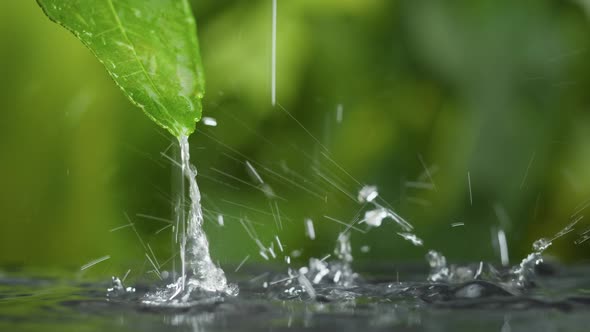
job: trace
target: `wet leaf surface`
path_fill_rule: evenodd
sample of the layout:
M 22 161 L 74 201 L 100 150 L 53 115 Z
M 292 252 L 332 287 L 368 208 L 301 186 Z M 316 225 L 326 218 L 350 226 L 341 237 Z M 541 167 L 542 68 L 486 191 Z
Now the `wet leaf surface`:
M 49 18 L 69 30 L 86 46 L 92 51 L 131 102 L 143 110 L 151 119 L 177 137 L 188 135 L 194 131 L 195 123 L 200 119 L 202 108 L 201 103 L 204 93 L 204 78 L 194 18 L 188 0 L 104 0 L 98 1 L 76 0 L 37 0 Z

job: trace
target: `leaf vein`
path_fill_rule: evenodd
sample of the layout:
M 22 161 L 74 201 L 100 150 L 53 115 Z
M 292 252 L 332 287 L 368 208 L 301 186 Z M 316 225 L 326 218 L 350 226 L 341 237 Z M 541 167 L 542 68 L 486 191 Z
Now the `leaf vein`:
M 120 19 L 119 15 L 116 10 L 114 4 L 112 0 L 106 0 L 114 17 L 118 27 L 126 41 L 132 46 L 131 51 L 135 59 L 140 67 L 142 72 L 154 90 L 154 91 L 160 100 L 162 99 L 162 94 L 149 75 L 145 67 L 139 58 L 137 54 L 135 49 L 135 45 L 130 39 Z M 160 105 L 163 109 L 169 119 L 173 119 L 172 118 L 169 111 L 165 105 L 160 102 L 155 103 Z M 175 128 L 169 128 L 173 130 Z

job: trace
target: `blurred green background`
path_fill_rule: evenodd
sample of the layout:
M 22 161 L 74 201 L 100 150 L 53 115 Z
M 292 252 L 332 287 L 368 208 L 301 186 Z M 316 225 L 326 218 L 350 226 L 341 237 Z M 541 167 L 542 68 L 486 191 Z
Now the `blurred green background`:
M 427 248 L 441 250 L 451 262 L 481 260 L 500 261 L 491 233 L 500 228 L 506 231 L 511 261 L 517 263 L 530 249 L 534 239 L 554 234 L 568 223 L 572 213 L 590 197 L 590 34 L 590 1 L 408 1 L 370 0 L 278 1 L 278 102 L 309 130 L 313 138 L 280 108 L 270 106 L 271 1 L 193 0 L 207 80 L 204 114 L 217 119 L 218 127 L 199 126 L 191 139 L 192 160 L 197 166 L 207 217 L 206 226 L 215 260 L 230 271 L 249 253 L 251 263 L 263 260 L 235 216 L 251 220 L 263 242 L 269 244 L 277 233 L 288 250 L 303 249 L 301 260 L 330 253 L 341 226 L 322 217 L 326 215 L 350 222 L 360 206 L 325 181 L 321 175 L 337 182 L 342 189 L 355 195 L 360 186 L 341 169 L 363 184 L 377 184 L 382 197 L 414 225 L 426 245 L 420 249 L 401 239 L 393 223 L 352 237 L 356 260 L 364 263 L 422 261 Z M 97 273 L 124 273 L 127 266 L 145 266 L 144 252 L 131 228 L 109 231 L 128 222 L 123 214 L 128 213 L 142 238 L 154 248 L 161 263 L 171 255 L 169 230 L 155 233 L 167 224 L 137 216 L 142 214 L 171 219 L 171 166 L 161 153 L 173 154 L 173 139 L 128 102 L 90 52 L 66 30 L 50 22 L 33 1 L 0 1 L 0 241 L 0 266 L 15 265 L 76 268 L 93 259 L 109 254 L 113 258 L 96 268 Z M 567 262 L 588 259 L 588 242 L 577 246 L 573 242 L 588 224 L 581 222 L 578 230 L 557 241 L 549 253 Z M 245 160 L 252 162 L 277 195 L 284 228 L 277 231 L 267 200 L 246 171 Z M 420 157 L 431 170 L 436 190 L 411 188 L 406 182 L 427 181 Z M 313 242 L 305 237 L 303 219 L 314 219 L 317 237 Z M 328 149 L 337 166 L 325 157 L 316 139 Z M 225 227 L 217 226 L 218 211 L 225 215 Z M 473 204 L 469 198 L 468 173 L 471 177 Z M 359 252 L 360 246 L 370 246 L 369 252 Z M 337 109 L 342 108 L 342 122 L 338 121 Z M 297 184 L 281 181 L 280 175 Z M 464 227 L 450 226 L 463 221 Z

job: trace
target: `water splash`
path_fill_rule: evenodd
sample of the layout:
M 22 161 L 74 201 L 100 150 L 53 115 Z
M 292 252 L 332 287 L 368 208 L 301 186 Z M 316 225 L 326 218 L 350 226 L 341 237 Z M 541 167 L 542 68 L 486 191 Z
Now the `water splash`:
M 431 249 L 426 255 L 426 259 L 431 269 L 431 271 L 428 277 L 428 281 L 434 282 L 445 281 L 449 280 L 449 269 L 447 265 L 446 257 L 440 253 Z
M 522 288 L 527 286 L 535 276 L 535 266 L 543 262 L 543 257 L 542 255 L 545 250 L 552 245 L 552 242 L 545 238 L 541 238 L 533 243 L 533 252 L 523 259 L 519 265 L 514 267 L 511 272 L 514 277 L 514 281 L 516 285 Z
M 573 231 L 575 226 L 584 216 L 579 216 L 571 222 L 564 228 L 550 238 L 541 238 L 535 241 L 532 245 L 533 251 L 522 260 L 520 264 L 508 269 L 498 270 L 492 264 L 481 262 L 477 266 L 471 265 L 466 266 L 456 265 L 447 265 L 447 259 L 440 253 L 432 250 L 427 253 L 426 259 L 431 269 L 428 277 L 428 281 L 454 284 L 460 283 L 464 283 L 477 280 L 493 283 L 507 291 L 513 294 L 519 293 L 529 288 L 534 285 L 534 281 L 537 276 L 536 267 L 543 262 L 543 254 L 553 243 L 557 239 Z
M 324 216 L 328 219 L 343 225 L 347 228 L 340 232 L 337 237 L 333 255 L 328 255 L 322 259 L 311 258 L 308 265 L 298 269 L 288 268 L 288 277 L 279 277 L 269 283 L 264 283 L 265 288 L 269 286 L 280 289 L 289 298 L 302 298 L 306 295 L 310 299 L 315 299 L 317 293 L 314 287 L 322 287 L 329 286 L 344 289 L 356 286 L 359 280 L 359 275 L 353 270 L 352 265 L 353 260 L 351 240 L 351 229 L 366 233 L 353 225 L 365 223 L 367 228 L 380 227 L 385 219 L 390 219 L 405 232 L 397 233 L 403 239 L 410 242 L 416 246 L 421 246 L 424 242 L 412 232 L 413 226 L 391 209 L 383 206 L 377 202 L 379 194 L 376 186 L 364 185 L 359 191 L 357 197 L 358 202 L 363 205 L 361 209 L 350 224 L 331 217 Z M 315 237 L 312 221 L 308 218 L 305 222 L 307 235 L 312 241 Z M 373 209 L 366 211 L 363 219 L 357 218 L 367 205 L 371 205 Z M 335 258 L 327 260 L 333 256 Z
M 181 161 L 180 165 L 183 179 L 180 188 L 180 195 L 176 206 L 177 222 L 177 232 L 181 231 L 180 238 L 177 233 L 176 238 L 180 248 L 181 274 L 176 281 L 163 288 L 147 294 L 143 299 L 144 304 L 159 305 L 175 305 L 190 304 L 191 300 L 203 295 L 237 295 L 238 290 L 236 285 L 228 284 L 224 271 L 212 262 L 207 237 L 203 229 L 203 215 L 201 205 L 201 196 L 196 179 L 197 170 L 190 162 L 190 158 L 188 137 L 182 135 L 179 139 Z M 188 192 L 190 200 L 188 212 L 185 208 L 185 181 L 189 183 Z
M 269 284 L 265 283 L 265 287 L 277 285 L 274 289 L 279 289 L 279 295 L 291 298 L 302 298 L 306 297 L 312 300 L 316 299 L 316 290 L 313 286 L 319 286 L 332 285 L 343 289 L 354 286 L 358 278 L 358 274 L 353 271 L 351 264 L 353 260 L 352 249 L 349 232 L 341 232 L 339 234 L 334 252 L 335 259 L 329 260 L 333 255 L 328 255 L 321 259 L 315 258 L 310 258 L 308 266 L 304 266 L 296 270 L 288 267 L 288 276 L 284 278 L 280 276 Z
M 390 219 L 396 223 L 404 232 L 398 233 L 403 239 L 408 241 L 417 246 L 422 246 L 422 240 L 412 233 L 413 226 L 391 209 L 383 206 L 377 202 L 379 195 L 378 190 L 376 186 L 364 185 L 359 191 L 357 197 L 358 202 L 365 205 L 370 204 L 374 209 L 366 211 L 363 220 L 355 221 L 348 225 L 346 229 L 338 234 L 334 251 L 335 259 L 328 262 L 314 258 L 310 259 L 309 267 L 306 271 L 306 275 L 312 280 L 314 284 L 325 283 L 334 284 L 343 287 L 349 287 L 354 286 L 358 278 L 358 274 L 353 271 L 352 264 L 353 260 L 351 240 L 350 239 L 350 229 L 356 229 L 353 224 L 358 223 L 364 223 L 369 228 L 380 227 L 385 219 Z
M 200 203 L 201 197 L 196 180 L 197 170 L 190 162 L 188 137 L 179 138 L 181 161 L 176 164 L 182 171 L 181 191 L 176 206 L 177 221 L 176 226 L 176 241 L 180 249 L 181 275 L 172 277 L 167 286 L 150 293 L 142 297 L 142 303 L 150 305 L 189 306 L 200 301 L 226 295 L 237 295 L 237 286 L 229 284 L 222 269 L 213 263 L 209 251 L 209 244 L 203 229 L 203 214 Z M 314 300 L 318 297 L 318 289 L 329 287 L 344 289 L 355 287 L 363 282 L 352 268 L 353 259 L 350 238 L 350 231 L 355 230 L 365 233 L 370 229 L 381 226 L 385 221 L 390 221 L 403 230 L 396 235 L 416 246 L 422 246 L 423 242 L 414 232 L 414 227 L 402 217 L 396 213 L 390 205 L 380 197 L 377 187 L 367 185 L 360 188 L 356 199 L 362 206 L 351 223 L 342 222 L 334 218 L 327 218 L 347 226 L 345 230 L 339 233 L 333 254 L 320 259 L 311 258 L 308 265 L 298 269 L 288 268 L 288 277 L 278 276 L 263 283 L 263 287 L 277 289 L 289 298 L 309 299 Z M 542 253 L 551 245 L 553 240 L 572 231 L 580 217 L 550 239 L 540 239 L 533 244 L 533 252 L 524 259 L 519 266 L 497 270 L 493 265 L 482 262 L 466 266 L 456 265 L 447 265 L 447 260 L 441 253 L 430 250 L 426 256 L 431 269 L 428 281 L 453 287 L 457 284 L 469 283 L 466 295 L 477 293 L 480 286 L 487 283 L 503 290 L 510 294 L 516 294 L 528 287 L 535 276 L 535 266 L 542 261 Z M 265 259 L 276 258 L 273 242 L 268 249 L 255 236 L 254 238 L 261 249 L 260 253 Z M 256 183 L 263 186 L 265 182 L 250 162 L 246 160 L 247 171 Z M 123 295 L 129 292 L 118 279 L 113 279 L 113 286 L 108 294 Z M 316 239 L 312 220 L 307 218 L 304 222 L 307 236 L 311 239 Z M 185 187 L 187 182 L 190 202 L 186 202 Z M 282 244 L 276 235 L 277 247 L 283 253 Z M 249 254 L 235 270 L 239 270 L 249 257 Z M 285 260 L 289 265 L 291 256 L 285 256 Z M 434 181 L 429 184 L 435 189 Z M 363 232 L 358 226 L 366 228 Z M 266 197 L 272 198 L 274 194 Z
M 533 248 L 533 252 L 523 259 L 520 264 L 512 269 L 511 272 L 514 281 L 518 287 L 523 288 L 529 285 L 535 277 L 535 266 L 536 266 L 543 262 L 543 252 L 552 245 L 555 240 L 573 231 L 576 224 L 583 219 L 583 216 L 579 216 L 557 233 L 551 239 L 543 238 L 539 239 L 533 243 L 532 248 Z
M 136 289 L 132 287 L 126 287 L 124 286 L 122 281 L 117 277 L 112 276 L 112 279 L 111 283 L 111 287 L 107 289 L 107 296 L 110 297 L 122 297 L 136 292 Z
M 327 258 L 323 259 L 312 258 L 309 263 L 309 267 L 307 275 L 314 284 L 318 284 L 322 282 L 336 285 L 344 287 L 349 287 L 355 284 L 355 282 L 359 275 L 353 271 L 352 264 L 353 260 L 352 249 L 350 238 L 350 232 L 342 232 L 338 235 L 334 252 L 335 259 L 326 262 Z

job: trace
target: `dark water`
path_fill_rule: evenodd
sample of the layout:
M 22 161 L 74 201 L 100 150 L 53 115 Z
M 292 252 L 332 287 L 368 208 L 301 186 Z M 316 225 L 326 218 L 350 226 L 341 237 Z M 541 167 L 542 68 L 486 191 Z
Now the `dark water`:
M 237 297 L 205 297 L 186 308 L 157 308 L 141 304 L 139 299 L 149 288 L 138 284 L 136 293 L 121 297 L 107 299 L 106 289 L 111 283 L 105 282 L 92 283 L 76 281 L 74 277 L 52 276 L 22 271 L 0 272 L 0 331 L 277 331 L 288 330 L 381 331 L 590 331 L 590 266 L 566 267 L 550 267 L 540 272 L 534 286 L 517 295 L 493 283 L 478 281 L 456 284 L 425 283 L 426 272 L 404 267 L 398 271 L 380 267 L 368 272 L 354 286 L 314 285 L 316 300 L 311 300 L 306 292 L 294 293 L 279 284 L 263 287 L 264 282 L 270 283 L 280 277 L 276 274 L 263 274 L 261 269 L 244 269 L 242 275 L 229 275 L 230 279 L 239 283 L 240 293 Z

